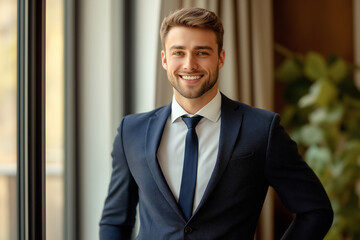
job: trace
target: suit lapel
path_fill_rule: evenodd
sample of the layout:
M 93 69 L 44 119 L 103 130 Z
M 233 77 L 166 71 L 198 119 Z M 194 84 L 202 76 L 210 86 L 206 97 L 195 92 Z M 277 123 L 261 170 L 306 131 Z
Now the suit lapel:
M 183 219 L 183 215 L 168 185 L 160 167 L 158 163 L 157 156 L 157 152 L 162 136 L 165 125 L 171 111 L 171 103 L 154 114 L 149 120 L 149 121 L 146 133 L 146 144 L 145 142 L 146 150 L 146 156 L 149 167 L 152 175 L 160 191 L 168 202 L 169 204 L 179 216 Z
M 231 157 L 238 136 L 240 131 L 243 117 L 243 113 L 239 110 L 239 106 L 233 101 L 222 95 L 221 116 L 221 121 L 220 134 L 218 155 L 216 164 L 206 189 L 199 205 L 194 215 L 203 204 L 209 196 L 215 187 L 225 170 Z

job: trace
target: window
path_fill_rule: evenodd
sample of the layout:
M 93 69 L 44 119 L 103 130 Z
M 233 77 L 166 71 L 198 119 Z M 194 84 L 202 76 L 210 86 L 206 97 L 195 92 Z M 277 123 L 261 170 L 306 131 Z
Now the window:
M 24 198 L 20 199 L 21 194 L 18 195 L 17 176 L 29 174 L 26 170 L 22 171 L 18 164 L 17 144 L 20 138 L 18 138 L 17 123 L 23 124 L 27 117 L 20 121 L 21 115 L 17 109 L 18 91 L 21 86 L 17 84 L 17 77 L 21 78 L 29 73 L 24 70 L 32 67 L 24 68 L 19 67 L 18 62 L 23 65 L 27 61 L 19 58 L 27 58 L 31 48 L 28 41 L 31 37 L 25 34 L 25 29 L 18 25 L 18 18 L 24 20 L 28 25 L 31 14 L 27 13 L 30 3 L 25 1 L 9 0 L 0 0 L 0 240 L 14 240 L 18 238 L 23 239 L 28 233 L 19 233 L 19 226 L 27 221 L 22 219 L 28 214 L 29 208 L 26 207 L 17 211 L 18 206 L 26 206 Z M 65 210 L 64 175 L 64 72 L 64 0 L 46 0 L 46 67 L 45 71 L 46 79 L 46 103 L 45 107 L 46 131 L 45 137 L 46 141 L 45 147 L 46 159 L 46 194 L 45 198 L 46 208 L 46 239 L 64 240 L 64 214 Z M 29 104 L 29 99 L 24 97 L 29 93 L 19 91 L 24 96 L 19 100 Z M 28 176 L 22 176 L 23 183 L 27 184 Z M 20 48 L 26 54 L 18 55 Z M 19 148 L 19 153 L 24 154 L 23 149 Z M 22 41 L 27 42 L 24 46 Z M 23 143 L 27 144 L 26 139 Z
M 17 220 L 16 205 L 17 191 L 16 182 L 17 160 L 16 134 L 17 124 L 16 102 L 17 96 L 16 88 L 17 84 L 16 76 L 17 66 L 16 58 L 17 54 L 17 0 L 0 0 L 0 240 L 16 239 L 17 235 Z
M 65 203 L 64 190 L 64 94 L 64 4 L 63 0 L 46 0 L 46 72 L 45 70 L 46 78 L 46 101 L 45 113 L 46 119 L 46 146 L 45 144 L 46 152 L 46 239 L 57 240 L 64 239 L 64 207 Z

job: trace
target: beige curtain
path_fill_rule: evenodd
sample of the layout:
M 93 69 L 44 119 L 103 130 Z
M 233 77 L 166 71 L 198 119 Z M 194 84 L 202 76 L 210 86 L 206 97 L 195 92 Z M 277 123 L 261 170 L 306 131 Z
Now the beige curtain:
M 224 38 L 225 60 L 225 64 L 220 72 L 219 79 L 219 88 L 226 95 L 231 98 L 256 107 L 273 110 L 274 99 L 273 56 L 273 49 L 272 0 L 183 0 L 171 1 L 163 0 L 161 4 L 161 20 L 173 10 L 184 7 L 200 7 L 208 9 L 218 14 L 222 19 L 225 31 Z M 269 190 L 260 219 L 256 239 L 269 240 L 273 240 L 274 230 L 274 226 L 273 222 L 274 216 L 273 190 Z M 159 56 L 159 61 L 157 75 L 156 98 L 156 106 L 164 105 L 170 102 L 172 94 L 172 90 L 166 76 L 166 72 L 162 68 Z M 160 56 L 161 44 L 159 41 L 159 54 Z

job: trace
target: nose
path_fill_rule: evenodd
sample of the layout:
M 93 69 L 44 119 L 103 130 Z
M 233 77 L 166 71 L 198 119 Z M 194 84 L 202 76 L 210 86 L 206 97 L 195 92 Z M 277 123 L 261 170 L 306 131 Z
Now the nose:
M 196 59 L 193 55 L 189 54 L 185 59 L 184 66 L 183 66 L 185 70 L 193 70 L 197 69 L 197 63 Z

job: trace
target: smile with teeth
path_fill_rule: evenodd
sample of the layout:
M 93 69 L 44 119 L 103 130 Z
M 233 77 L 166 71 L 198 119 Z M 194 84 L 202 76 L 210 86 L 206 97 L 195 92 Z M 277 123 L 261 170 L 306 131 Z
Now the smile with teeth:
M 201 78 L 203 76 L 201 75 L 180 75 L 181 78 L 185 80 L 197 80 Z

